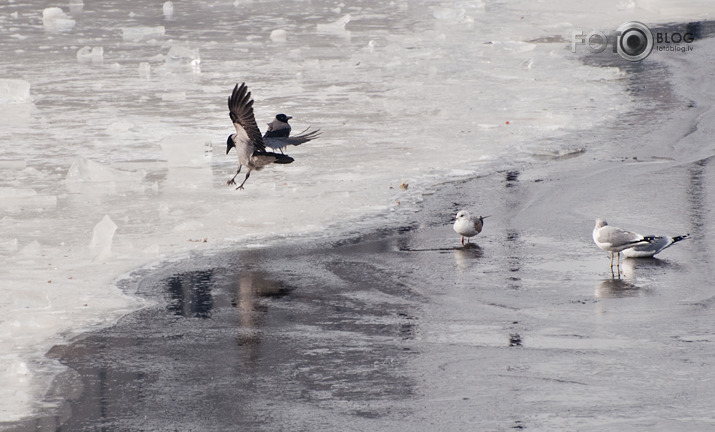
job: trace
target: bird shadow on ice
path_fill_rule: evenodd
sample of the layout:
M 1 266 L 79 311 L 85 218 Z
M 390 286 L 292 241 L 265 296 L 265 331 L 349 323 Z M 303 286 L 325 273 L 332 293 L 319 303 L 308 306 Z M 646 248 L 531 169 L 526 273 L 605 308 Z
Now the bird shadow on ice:
M 482 256 L 482 248 L 478 245 L 474 243 L 468 243 L 463 245 L 448 247 L 420 248 L 414 248 L 407 245 L 400 245 L 397 249 L 401 252 L 454 252 L 457 254 L 472 255 L 474 259 Z
M 414 248 L 407 245 L 399 245 L 397 249 L 401 252 L 427 252 L 448 253 L 452 251 L 456 265 L 460 269 L 466 269 L 473 261 L 483 257 L 483 249 L 478 244 L 472 243 L 466 243 L 468 244 L 458 246 L 446 247 L 422 248 Z

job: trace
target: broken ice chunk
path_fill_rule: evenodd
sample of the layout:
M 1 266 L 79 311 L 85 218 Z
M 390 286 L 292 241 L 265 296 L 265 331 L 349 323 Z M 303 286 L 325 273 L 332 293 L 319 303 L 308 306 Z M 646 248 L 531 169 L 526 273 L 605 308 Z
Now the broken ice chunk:
M 176 232 L 199 231 L 204 228 L 204 224 L 199 221 L 186 221 L 174 227 L 173 231 Z
M 200 72 L 200 56 L 198 48 L 192 48 L 182 45 L 172 45 L 166 57 L 165 62 L 167 66 L 174 67 L 184 67 L 188 66 L 192 68 L 194 72 Z
M 350 14 L 347 14 L 335 21 L 330 23 L 324 24 L 321 23 L 317 24 L 317 28 L 318 32 L 326 33 L 330 33 L 341 36 L 349 38 L 352 33 L 345 28 L 352 18 Z
M 141 78 L 148 79 L 151 77 L 151 67 L 149 63 L 147 62 L 141 62 L 139 65 L 138 69 L 139 75 Z
M 0 160 L 0 169 L 11 169 L 22 170 L 26 168 L 26 161 L 24 160 Z
M 46 31 L 57 32 L 69 31 L 73 28 L 76 22 L 70 18 L 58 7 L 51 7 L 43 10 L 43 26 Z
M 111 256 L 111 248 L 114 234 L 117 228 L 116 224 L 112 220 L 108 215 L 105 215 L 101 221 L 95 225 L 89 247 L 94 255 L 93 262 L 104 262 Z
M 210 137 L 199 135 L 175 135 L 164 138 L 160 143 L 162 151 L 168 162 L 168 166 L 182 166 L 187 167 L 205 165 L 208 161 L 210 157 L 211 143 Z
M 101 64 L 103 61 L 103 47 L 96 47 L 90 48 L 89 46 L 85 46 L 77 51 L 77 56 L 78 62 L 83 63 L 88 63 Z
M 164 16 L 168 18 L 172 16 L 174 12 L 174 6 L 172 1 L 167 1 L 163 4 L 162 9 Z
M 285 30 L 283 29 L 277 29 L 272 31 L 270 35 L 270 39 L 274 42 L 278 43 L 282 43 L 287 41 L 287 34 Z
M 145 175 L 145 171 L 140 171 L 134 172 L 115 169 L 87 159 L 82 157 L 77 157 L 72 164 L 66 176 L 66 184 L 69 191 L 77 193 L 85 191 L 107 191 L 112 192 L 118 189 L 132 190 L 141 188 L 141 183 Z M 97 189 L 95 183 L 98 182 L 106 183 L 103 188 Z
M 84 4 L 83 0 L 70 0 L 69 4 L 70 12 L 74 15 L 80 14 L 83 12 Z
M 18 242 L 17 238 L 13 238 L 11 239 L 0 239 L 0 251 L 9 252 L 13 252 L 17 251 L 18 247 Z
M 117 170 L 112 169 L 101 164 L 82 157 L 77 157 L 72 164 L 68 172 L 66 179 L 69 182 L 105 182 L 117 180 Z
M 165 26 L 148 27 L 150 26 L 138 26 L 136 27 L 130 27 L 122 28 L 122 34 L 123 40 L 128 41 L 139 41 L 164 36 L 165 32 Z
M 19 189 L 7 187 L 0 187 L 0 209 L 8 211 L 19 211 L 32 209 L 36 210 L 41 209 L 51 209 L 56 207 L 57 201 L 57 197 L 52 195 L 37 195 L 36 191 L 32 189 Z
M 181 102 L 186 100 L 186 92 L 180 91 L 182 92 L 174 92 L 164 93 L 160 95 L 162 100 L 166 102 Z
M 20 79 L 0 79 L 0 104 L 6 104 L 27 103 L 31 102 L 30 95 L 30 82 Z

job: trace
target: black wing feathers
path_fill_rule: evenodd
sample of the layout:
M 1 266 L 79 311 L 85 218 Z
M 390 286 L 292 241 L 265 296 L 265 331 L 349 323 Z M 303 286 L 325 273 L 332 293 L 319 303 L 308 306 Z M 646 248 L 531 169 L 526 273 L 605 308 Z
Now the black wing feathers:
M 319 137 L 320 135 L 320 129 L 309 131 L 310 127 L 304 130 L 297 135 L 286 137 L 283 141 L 288 145 L 299 145 L 303 143 L 308 142 Z
M 237 84 L 228 100 L 229 115 L 237 130 L 238 134 L 241 127 L 248 138 L 253 144 L 258 151 L 265 151 L 265 146 L 261 134 L 254 117 L 253 108 L 253 101 L 245 83 L 242 83 L 240 86 Z

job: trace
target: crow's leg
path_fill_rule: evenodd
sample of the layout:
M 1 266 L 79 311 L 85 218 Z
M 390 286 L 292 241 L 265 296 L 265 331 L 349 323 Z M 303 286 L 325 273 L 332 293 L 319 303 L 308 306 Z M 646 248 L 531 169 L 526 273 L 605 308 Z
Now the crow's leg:
M 231 179 L 227 181 L 227 185 L 234 185 L 235 183 L 235 177 L 240 173 L 242 166 L 243 165 L 239 165 L 239 167 L 236 173 Z
M 237 190 L 241 189 L 242 191 L 244 188 L 243 186 L 248 179 L 250 175 L 251 171 L 249 170 L 246 175 L 244 181 L 235 189 Z

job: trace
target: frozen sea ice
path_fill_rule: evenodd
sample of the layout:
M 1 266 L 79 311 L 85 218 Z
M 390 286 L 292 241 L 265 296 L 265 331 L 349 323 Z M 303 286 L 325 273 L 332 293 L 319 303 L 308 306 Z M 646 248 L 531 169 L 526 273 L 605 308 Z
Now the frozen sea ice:
M 93 262 L 104 262 L 111 256 L 111 248 L 114 234 L 117 228 L 117 226 L 108 215 L 105 215 L 101 221 L 95 225 L 91 241 L 89 247 L 94 255 Z

